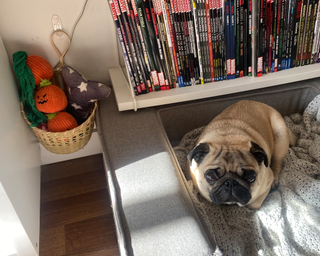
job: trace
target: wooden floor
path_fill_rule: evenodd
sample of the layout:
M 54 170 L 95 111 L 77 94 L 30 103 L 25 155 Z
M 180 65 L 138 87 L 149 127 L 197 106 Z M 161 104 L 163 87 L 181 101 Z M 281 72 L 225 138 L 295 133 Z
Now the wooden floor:
M 41 202 L 40 225 L 40 256 L 91 256 L 120 255 L 118 248 L 115 229 L 103 163 L 102 154 L 77 159 L 48 165 L 42 166 L 41 171 Z

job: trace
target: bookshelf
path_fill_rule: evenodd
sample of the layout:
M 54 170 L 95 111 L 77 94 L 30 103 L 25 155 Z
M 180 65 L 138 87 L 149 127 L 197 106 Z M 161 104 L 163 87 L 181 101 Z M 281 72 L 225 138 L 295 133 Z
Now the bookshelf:
M 150 107 L 174 103 L 183 102 L 229 94 L 274 86 L 313 78 L 320 77 L 320 63 L 305 66 L 293 68 L 270 74 L 264 75 L 261 77 L 245 77 L 218 82 L 208 83 L 207 84 L 171 89 L 167 91 L 159 91 L 137 96 L 132 96 L 129 83 L 126 78 L 126 70 L 120 67 L 111 69 L 109 70 L 119 111 L 134 110 Z
M 202 99 L 224 95 L 269 87 L 308 79 L 320 77 L 320 63 L 312 64 L 313 65 L 302 66 L 262 75 L 262 77 L 243 77 L 234 79 L 195 85 L 193 86 L 179 87 L 169 90 L 153 92 L 136 96 L 128 79 L 128 73 L 125 67 L 120 66 L 109 70 L 111 81 L 113 85 L 115 95 L 119 111 L 133 110 L 137 111 L 138 109 L 163 105 Z M 255 70 L 255 63 L 257 35 L 257 12 L 258 6 L 256 1 L 253 1 L 253 13 L 252 17 L 253 27 L 252 69 Z M 118 51 L 120 62 L 124 64 L 123 59 L 123 54 L 118 41 Z

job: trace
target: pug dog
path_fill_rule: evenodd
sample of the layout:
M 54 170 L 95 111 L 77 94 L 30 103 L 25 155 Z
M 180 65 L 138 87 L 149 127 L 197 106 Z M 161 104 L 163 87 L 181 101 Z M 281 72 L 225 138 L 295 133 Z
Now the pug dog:
M 282 163 L 288 152 L 289 145 L 294 146 L 296 142 L 296 137 L 286 125 L 281 115 L 273 108 L 265 104 L 255 101 L 243 100 L 229 107 L 216 117 L 208 124 L 199 138 L 195 147 L 188 155 L 188 165 L 192 179 L 201 195 L 209 201 L 217 205 L 228 204 L 236 204 L 254 209 L 260 208 L 263 202 L 269 193 L 271 188 L 277 186 Z

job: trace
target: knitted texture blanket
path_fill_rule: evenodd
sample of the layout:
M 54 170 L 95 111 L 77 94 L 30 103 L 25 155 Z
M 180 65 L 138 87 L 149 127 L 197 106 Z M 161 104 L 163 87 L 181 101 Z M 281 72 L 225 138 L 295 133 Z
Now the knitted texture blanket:
M 283 167 L 280 174 L 278 187 L 268 195 L 261 208 L 257 210 L 251 210 L 246 207 L 240 207 L 236 205 L 227 205 L 217 206 L 204 199 L 199 193 L 191 181 L 186 181 L 187 188 L 200 217 L 204 220 L 216 245 L 214 255 L 243 255 L 247 256 L 254 255 L 320 255 L 320 94 L 308 106 L 303 114 L 294 114 L 284 118 L 288 126 L 299 138 L 295 147 L 291 147 L 288 154 L 283 163 Z M 183 171 L 187 163 L 187 155 L 195 145 L 199 136 L 205 127 L 200 127 L 186 134 L 174 150 L 180 165 Z

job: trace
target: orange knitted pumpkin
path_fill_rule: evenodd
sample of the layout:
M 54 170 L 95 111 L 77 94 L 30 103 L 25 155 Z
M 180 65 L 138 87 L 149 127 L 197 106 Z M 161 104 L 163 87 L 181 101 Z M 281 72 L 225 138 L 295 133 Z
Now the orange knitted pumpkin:
M 38 86 L 40 85 L 41 81 L 41 80 L 45 79 L 50 80 L 52 79 L 54 72 L 52 67 L 49 62 L 45 59 L 39 56 L 35 55 L 31 55 L 27 57 L 26 63 L 27 65 L 30 69 L 35 79 L 35 85 Z
M 37 91 L 36 92 L 34 96 L 35 104 L 38 111 L 45 113 L 52 113 L 59 112 L 65 109 L 66 108 L 68 103 L 67 98 L 63 90 L 59 87 L 51 84 L 52 85 L 46 85 L 42 87 Z
M 59 112 L 57 113 L 48 115 L 48 131 L 51 132 L 65 132 L 65 131 L 73 129 L 78 126 L 77 122 L 73 116 L 66 112 Z

